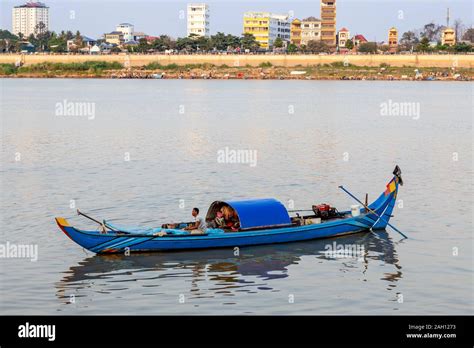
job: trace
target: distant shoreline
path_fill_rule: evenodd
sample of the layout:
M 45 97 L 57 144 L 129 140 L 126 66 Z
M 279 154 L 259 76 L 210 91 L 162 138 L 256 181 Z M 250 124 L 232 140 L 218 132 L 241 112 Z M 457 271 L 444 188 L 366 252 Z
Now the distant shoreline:
M 470 81 L 474 80 L 473 55 L 439 55 L 407 56 L 403 55 L 343 56 L 294 55 L 226 55 L 222 56 L 204 55 L 104 55 L 97 56 L 80 55 L 0 55 L 0 77 L 28 78 L 92 78 L 143 79 L 152 78 L 175 79 L 231 79 L 254 80 L 384 80 L 417 80 Z M 417 64 L 411 65 L 400 64 L 415 59 Z M 421 66 L 429 63 L 431 58 L 432 66 Z M 302 64 L 294 65 L 297 61 Z
M 427 81 L 434 82 L 444 81 L 455 82 L 470 82 L 474 81 L 474 77 L 455 79 L 457 78 L 417 79 L 412 77 L 406 78 L 380 78 L 366 77 L 326 78 L 311 77 L 307 78 L 283 78 L 285 77 L 277 78 L 236 78 L 232 77 L 228 78 L 214 77 L 210 78 L 200 77 L 183 77 L 179 78 L 175 77 L 167 77 L 160 80 L 231 80 L 254 81 L 287 80 L 296 81 L 385 81 L 402 82 L 406 81 L 415 82 Z M 141 79 L 154 80 L 150 77 L 122 77 L 118 78 L 106 76 L 78 75 L 71 74 L 65 75 L 47 76 L 37 74 L 39 75 L 28 75 L 14 76 L 0 75 L 0 79 L 123 79 L 121 80 L 130 79 Z
M 117 62 L 110 63 L 104 62 L 86 62 L 82 63 L 41 63 L 28 66 L 17 67 L 13 64 L 0 64 L 0 78 L 77 78 L 130 79 L 194 79 L 241 80 L 354 80 L 413 81 L 425 80 L 434 81 L 474 81 L 474 69 L 426 68 L 380 66 L 376 67 L 363 67 L 351 65 L 346 66 L 339 63 L 292 68 L 267 66 L 257 67 L 239 67 L 217 66 L 206 64 L 191 64 L 180 66 L 173 64 L 164 66 L 153 63 L 143 67 L 125 68 Z
M 409 54 L 387 55 L 378 54 L 356 55 L 329 55 L 307 54 L 260 54 L 256 55 L 250 54 L 235 55 L 193 54 L 188 55 L 146 54 L 120 54 L 98 55 L 36 54 L 0 54 L 0 63 L 15 63 L 21 60 L 25 66 L 46 62 L 57 63 L 81 63 L 87 61 L 94 61 L 117 62 L 125 66 L 134 67 L 140 67 L 152 63 L 158 63 L 162 65 L 176 64 L 182 66 L 192 64 L 211 64 L 216 66 L 243 67 L 256 67 L 269 62 L 272 66 L 285 67 L 297 67 L 312 66 L 336 63 L 342 63 L 359 66 L 376 67 L 384 64 L 396 67 L 409 66 L 419 68 L 433 67 L 442 68 L 474 68 L 474 54 L 448 54 L 444 55 L 430 54 Z

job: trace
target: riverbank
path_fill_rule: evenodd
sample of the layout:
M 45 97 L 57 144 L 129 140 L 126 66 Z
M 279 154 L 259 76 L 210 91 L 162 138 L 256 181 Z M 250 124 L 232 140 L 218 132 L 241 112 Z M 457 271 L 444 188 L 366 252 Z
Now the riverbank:
M 474 68 L 436 67 L 417 68 L 413 66 L 406 66 L 400 67 L 383 64 L 376 66 L 359 66 L 344 62 L 334 62 L 330 64 L 324 64 L 289 67 L 279 66 L 274 66 L 269 62 L 262 62 L 259 67 L 248 66 L 234 66 L 206 64 L 188 64 L 184 65 L 172 64 L 164 65 L 159 62 L 153 62 L 143 66 L 126 67 L 118 61 L 87 61 L 79 63 L 57 63 L 47 62 L 16 67 L 14 63 L 6 64 L 0 64 L 0 77 L 32 78 L 90 78 L 145 79 L 149 78 L 158 79 L 248 79 L 256 80 L 275 79 L 308 80 L 443 80 L 454 80 L 469 81 L 474 80 Z
M 254 55 L 250 54 L 236 55 L 199 54 L 185 55 L 145 54 L 121 54 L 99 55 L 75 55 L 41 54 L 22 55 L 18 54 L 0 54 L 0 63 L 15 63 L 20 61 L 26 66 L 47 62 L 54 63 L 82 63 L 88 61 L 116 62 L 129 67 L 139 67 L 154 63 L 165 65 L 175 64 L 182 66 L 193 64 L 211 64 L 217 66 L 245 67 L 246 66 L 257 67 L 268 62 L 273 66 L 286 67 L 311 66 L 338 63 L 352 64 L 358 66 L 377 67 L 381 65 L 388 65 L 396 67 L 409 66 L 419 68 L 433 67 L 444 68 L 456 67 L 461 68 L 474 68 L 474 55 L 462 54 L 455 55 L 451 54 L 442 55 L 426 54 L 370 55 L 341 55 L 293 54 L 280 55 L 262 54 Z

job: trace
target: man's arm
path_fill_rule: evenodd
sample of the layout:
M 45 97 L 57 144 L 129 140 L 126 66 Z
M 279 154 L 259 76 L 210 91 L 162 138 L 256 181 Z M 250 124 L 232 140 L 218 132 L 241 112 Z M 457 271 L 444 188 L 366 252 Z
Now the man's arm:
M 185 230 L 193 230 L 198 228 L 199 226 L 199 221 L 197 221 L 188 226 L 183 229 Z

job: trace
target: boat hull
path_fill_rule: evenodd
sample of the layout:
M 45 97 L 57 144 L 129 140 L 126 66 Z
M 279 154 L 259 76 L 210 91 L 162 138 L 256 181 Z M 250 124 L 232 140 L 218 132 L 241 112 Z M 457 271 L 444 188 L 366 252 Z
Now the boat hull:
M 116 237 L 110 236 L 91 235 L 86 231 L 77 230 L 72 227 L 64 227 L 65 232 L 70 238 L 89 250 L 98 253 L 120 253 L 128 251 L 139 252 L 179 250 L 216 248 L 246 246 L 264 244 L 283 243 L 338 236 L 342 235 L 369 231 L 370 225 L 359 226 L 348 223 L 342 223 L 335 226 L 317 226 L 311 228 L 287 229 L 281 229 L 276 234 L 274 230 L 268 231 L 259 231 L 251 234 L 235 232 L 204 236 L 174 237 L 167 237 L 149 236 L 145 237 L 127 236 Z

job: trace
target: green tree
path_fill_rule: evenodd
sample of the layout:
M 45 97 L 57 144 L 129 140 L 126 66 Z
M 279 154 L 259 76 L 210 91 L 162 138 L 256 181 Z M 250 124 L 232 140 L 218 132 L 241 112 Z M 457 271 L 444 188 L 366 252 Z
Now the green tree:
M 0 52 L 14 52 L 16 51 L 16 47 L 19 40 L 19 37 L 13 34 L 7 30 L 0 30 Z M 21 33 L 18 35 L 22 35 Z
M 169 36 L 165 35 L 160 35 L 160 37 L 156 39 L 151 43 L 151 47 L 159 51 L 163 51 L 176 48 L 176 41 L 172 40 Z
M 377 44 L 374 42 L 367 42 L 359 45 L 358 50 L 358 52 L 365 53 L 377 53 Z
M 47 49 L 48 45 L 48 41 L 50 40 L 51 36 L 51 32 L 48 31 L 45 24 L 43 22 L 39 22 L 35 27 L 34 32 L 34 37 L 36 40 L 36 45 L 39 51 L 44 51 Z M 31 39 L 31 34 L 30 37 Z
M 193 49 L 206 52 L 211 50 L 212 48 L 212 43 L 209 37 L 200 36 L 195 39 L 195 48 Z
M 5 39 L 17 41 L 19 38 L 19 37 L 13 34 L 7 30 L 1 30 L 0 28 L 0 39 Z M 24 35 L 20 33 L 19 35 L 23 35 L 22 36 Z
M 380 51 L 384 53 L 389 51 L 390 48 L 388 44 L 387 46 L 386 44 L 384 45 L 380 45 L 378 48 Z
M 461 19 L 457 19 L 454 21 L 453 28 L 455 32 L 455 36 L 456 38 L 460 38 L 461 37 L 461 33 L 464 29 L 464 24 L 463 24 Z
M 298 51 L 298 47 L 294 44 L 292 43 L 290 43 L 287 48 L 287 52 L 290 53 L 294 53 Z
M 81 34 L 80 31 L 77 31 L 74 38 L 74 43 L 78 49 L 82 48 L 83 44 L 83 39 Z
M 473 45 L 470 45 L 466 43 L 457 43 L 454 47 L 454 51 L 459 52 L 473 52 Z
M 136 47 L 136 51 L 142 53 L 146 53 L 151 47 L 148 43 L 146 39 L 145 38 L 141 38 L 139 41 L 139 43 Z
M 462 40 L 469 41 L 469 42 L 474 43 L 474 28 L 468 28 L 464 34 L 463 33 Z
M 419 41 L 416 35 L 413 31 L 409 31 L 404 33 L 403 33 L 401 38 L 400 41 L 401 48 L 406 51 L 409 51 L 415 48 Z
M 354 46 L 354 44 L 352 40 L 350 39 L 346 41 L 345 48 L 350 49 L 348 50 L 352 50 Z
M 283 40 L 279 37 L 274 40 L 273 45 L 276 48 L 282 48 L 284 44 Z
M 240 47 L 241 43 L 241 38 L 237 36 L 231 34 L 227 34 L 226 39 L 228 46 L 234 49 Z
M 39 42 L 36 38 L 34 34 L 30 34 L 30 35 L 26 40 L 32 44 L 39 50 Z
M 225 50 L 227 47 L 226 36 L 224 33 L 220 32 L 219 31 L 216 35 L 212 35 L 211 37 L 212 47 L 220 51 Z
M 59 38 L 54 32 L 51 37 L 48 41 L 48 49 L 49 51 L 58 53 L 67 51 L 67 43 L 65 39 L 65 38 L 59 36 Z
M 73 33 L 71 32 L 73 31 L 68 30 L 65 35 L 67 41 L 68 40 L 72 40 L 74 37 Z
M 330 48 L 327 44 L 323 42 L 318 40 L 319 41 L 313 40 L 309 40 L 306 46 L 306 51 L 313 53 L 330 53 Z
M 206 38 L 200 36 L 195 34 L 191 34 L 190 36 L 182 38 L 178 38 L 176 42 L 176 48 L 179 50 L 194 51 L 198 49 L 198 46 L 201 50 L 201 45 L 205 45 L 206 47 Z
M 427 37 L 423 37 L 418 45 L 417 44 L 416 50 L 422 52 L 427 52 L 431 51 L 430 42 L 430 41 Z
M 211 36 L 210 41 L 210 47 L 220 51 L 224 51 L 230 49 L 234 49 L 238 47 L 240 47 L 241 41 L 239 37 L 229 34 L 225 34 L 221 32 L 219 32 L 215 35 Z
M 259 45 L 254 36 L 255 35 L 253 35 L 249 33 L 244 33 L 241 39 L 241 43 L 242 49 L 248 50 L 246 49 L 248 49 L 251 51 L 255 51 L 259 49 Z
M 176 42 L 176 48 L 181 51 L 181 50 L 185 50 L 189 51 L 193 50 L 194 40 L 193 40 L 189 37 L 186 37 L 182 38 L 178 38 Z
M 443 27 L 432 22 L 427 24 L 423 27 L 421 34 L 421 36 L 427 38 L 429 42 L 436 41 L 438 41 L 440 37 L 441 31 Z

